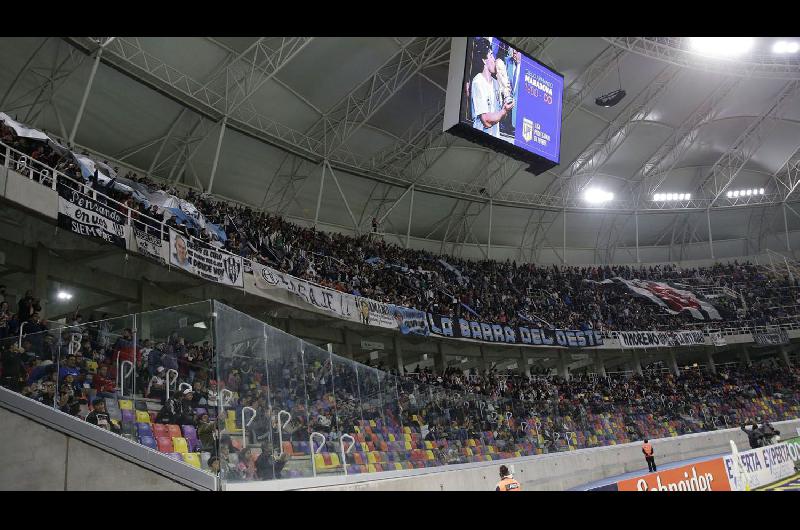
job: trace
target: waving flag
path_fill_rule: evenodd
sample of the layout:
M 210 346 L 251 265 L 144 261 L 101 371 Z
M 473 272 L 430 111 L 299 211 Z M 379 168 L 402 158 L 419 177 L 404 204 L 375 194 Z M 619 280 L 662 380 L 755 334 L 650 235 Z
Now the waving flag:
M 711 303 L 699 298 L 692 291 L 680 289 L 666 283 L 646 280 L 627 280 L 617 277 L 595 283 L 624 285 L 634 295 L 645 298 L 662 307 L 670 314 L 677 314 L 685 311 L 690 313 L 696 320 L 721 320 L 721 316 L 717 310 Z

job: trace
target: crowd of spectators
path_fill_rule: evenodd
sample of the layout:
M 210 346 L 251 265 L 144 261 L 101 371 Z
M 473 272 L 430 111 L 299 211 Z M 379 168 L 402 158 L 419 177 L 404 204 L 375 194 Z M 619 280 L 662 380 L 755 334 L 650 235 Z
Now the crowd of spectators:
M 750 263 L 719 263 L 709 267 L 683 268 L 673 265 L 638 266 L 542 266 L 505 261 L 464 259 L 393 245 L 372 233 L 354 236 L 326 232 L 289 222 L 282 217 L 189 191 L 183 195 L 175 188 L 129 171 L 123 177 L 148 187 L 149 191 L 163 191 L 183 198 L 193 204 L 206 220 L 223 228 L 228 238 L 222 241 L 209 231 L 170 215 L 160 208 L 137 202 L 133 196 L 98 182 L 96 176 L 84 179 L 88 187 L 99 189 L 116 201 L 111 207 L 131 208 L 135 222 L 156 226 L 166 218 L 166 225 L 231 252 L 332 289 L 450 317 L 474 318 L 495 323 L 567 329 L 626 330 L 678 329 L 708 323 L 695 320 L 687 311 L 671 316 L 662 307 L 632 295 L 623 285 L 595 283 L 612 278 L 670 281 L 692 286 L 727 288 L 713 300 L 723 320 L 712 325 L 762 325 L 782 323 L 797 316 L 797 282 Z M 10 128 L 0 124 L 3 142 L 43 163 L 50 164 L 73 178 L 82 179 L 74 160 L 58 154 L 48 143 L 16 137 Z

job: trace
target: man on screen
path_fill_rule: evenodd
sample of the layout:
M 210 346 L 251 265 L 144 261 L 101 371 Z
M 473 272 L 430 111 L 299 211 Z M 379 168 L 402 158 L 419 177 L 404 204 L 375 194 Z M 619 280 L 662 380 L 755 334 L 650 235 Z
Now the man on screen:
M 499 84 L 496 78 L 497 71 L 495 59 L 491 45 L 486 38 L 480 37 L 475 39 L 475 45 L 473 53 L 474 62 L 473 71 L 482 65 L 482 69 L 473 78 L 470 87 L 472 109 L 473 127 L 495 137 L 500 137 L 499 122 L 514 108 L 514 101 L 510 98 L 503 102 Z

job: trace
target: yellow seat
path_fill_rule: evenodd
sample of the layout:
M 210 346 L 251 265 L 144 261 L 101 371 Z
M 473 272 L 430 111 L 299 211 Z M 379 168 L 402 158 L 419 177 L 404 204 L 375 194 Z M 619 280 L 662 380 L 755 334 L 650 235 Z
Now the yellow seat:
M 374 452 L 368 452 L 367 454 L 368 458 L 368 462 L 371 464 L 377 463 L 377 460 Z
M 143 411 L 137 410 L 136 413 L 136 422 L 139 423 L 151 423 L 151 419 L 150 416 L 147 411 Z
M 429 449 L 425 452 L 427 460 L 431 460 L 429 461 L 435 460 L 435 458 L 432 451 Z
M 397 462 L 395 462 L 394 465 L 396 470 L 403 470 L 403 468 L 401 464 Z
M 406 433 L 403 435 L 403 439 L 408 442 L 412 441 L 411 434 Z
M 405 450 L 409 451 L 413 449 L 410 441 L 405 441 L 404 444 L 404 450 Z
M 188 444 L 185 438 L 181 437 L 173 437 L 172 440 L 173 444 L 174 452 L 183 453 L 188 453 L 189 451 Z
M 409 434 L 409 436 L 411 432 L 410 427 L 406 426 L 404 427 L 403 428 L 403 433 L 405 434 Z
M 371 427 L 375 427 L 377 426 L 375 420 L 370 420 L 369 422 Z
M 472 450 L 468 447 L 464 449 L 467 456 L 473 456 L 473 454 Z
M 201 469 L 201 462 L 200 457 L 198 453 L 192 453 L 186 452 L 182 454 L 184 462 L 196 468 Z
M 236 417 L 236 415 L 235 410 L 228 410 L 227 413 L 227 418 L 231 420 L 235 421 Z
M 391 442 L 395 442 L 396 440 L 396 439 L 394 435 L 395 434 L 389 433 L 388 436 L 389 441 Z
M 318 470 L 321 469 L 328 467 L 325 463 L 322 454 L 319 453 L 315 453 L 314 458 L 316 467 Z
M 354 427 L 356 433 L 361 433 L 361 429 L 357 426 Z
M 241 429 L 236 426 L 235 419 L 228 418 L 225 422 L 227 432 L 241 432 Z
M 488 453 L 495 453 L 496 451 L 494 446 L 489 445 L 487 448 Z
M 426 449 L 431 449 L 433 448 L 433 444 L 431 441 L 427 441 L 427 439 L 424 444 Z
M 130 400 L 121 399 L 118 401 L 119 407 L 122 410 L 133 410 L 133 402 Z
M 468 439 L 467 442 L 468 447 L 475 447 L 476 445 L 476 443 L 474 439 Z
M 337 454 L 335 453 L 330 453 L 331 462 L 331 466 L 333 467 L 337 467 L 341 465 L 341 463 Z
M 368 464 L 367 469 L 370 473 L 376 472 L 376 469 L 373 464 Z
M 490 461 L 494 459 L 492 455 L 490 454 L 489 454 L 484 455 L 484 456 L 486 460 Z

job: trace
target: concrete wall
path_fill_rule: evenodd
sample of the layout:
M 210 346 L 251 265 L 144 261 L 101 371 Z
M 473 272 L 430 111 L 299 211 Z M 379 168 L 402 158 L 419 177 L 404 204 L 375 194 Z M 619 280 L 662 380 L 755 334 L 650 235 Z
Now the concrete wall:
M 190 490 L 190 488 L 127 460 L 45 426 L 4 408 L 0 408 L 0 423 L 3 427 L 0 431 L 0 490 L 120 490 L 165 491 Z
M 376 473 L 365 480 L 366 475 L 346 477 L 327 477 L 316 479 L 299 479 L 226 485 L 226 490 L 259 490 L 272 489 L 378 491 L 492 491 L 498 479 L 499 461 L 484 463 L 449 466 L 447 471 L 436 471 L 425 469 L 406 472 Z M 646 474 L 646 466 L 641 450 L 641 444 L 637 442 L 628 444 L 504 460 L 503 464 L 514 467 L 514 477 L 522 483 L 524 490 L 567 490 L 592 482 L 638 470 Z M 734 440 L 740 449 L 750 449 L 746 435 L 737 428 L 718 431 L 652 440 L 657 464 L 662 464 L 730 452 L 729 440 Z M 800 420 L 773 423 L 785 438 L 793 437 L 800 426 Z
M 33 211 L 56 220 L 58 212 L 58 194 L 51 189 L 12 170 L 7 171 L 5 186 L 2 188 L 5 198 Z

